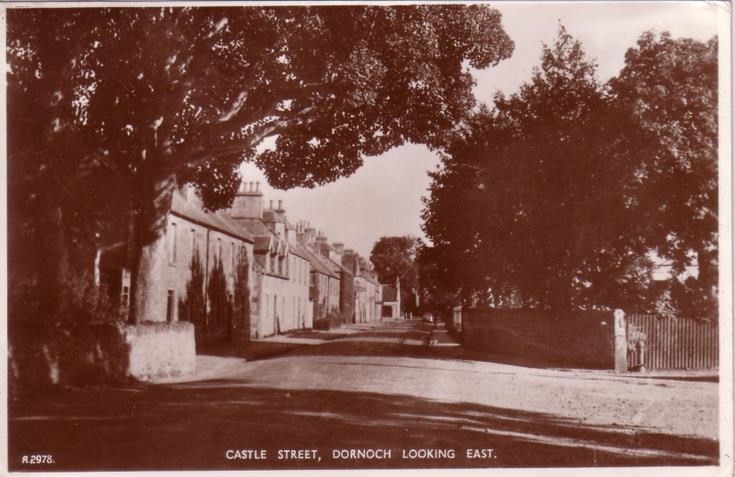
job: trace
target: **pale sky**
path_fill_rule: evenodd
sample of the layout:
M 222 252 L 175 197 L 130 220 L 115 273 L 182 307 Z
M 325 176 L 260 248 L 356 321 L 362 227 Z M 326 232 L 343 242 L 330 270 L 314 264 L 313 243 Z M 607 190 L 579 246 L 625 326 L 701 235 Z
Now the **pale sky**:
M 560 20 L 570 34 L 581 41 L 588 56 L 597 60 L 599 79 L 606 81 L 623 67 L 625 50 L 634 46 L 639 35 L 647 30 L 670 31 L 673 36 L 707 40 L 717 33 L 717 16 L 723 14 L 724 4 L 707 2 L 506 2 L 493 4 L 503 15 L 502 26 L 516 44 L 511 58 L 490 69 L 474 72 L 477 82 L 475 93 L 478 100 L 489 103 L 496 89 L 511 94 L 531 76 L 533 67 L 539 65 L 542 43 L 553 44 Z M 423 238 L 420 214 L 423 207 L 421 197 L 428 194 L 429 178 L 426 171 L 437 168 L 438 158 L 423 146 L 405 145 L 378 157 L 366 158 L 363 166 L 353 175 L 320 188 L 279 191 L 268 186 L 262 173 L 252 165 L 245 164 L 242 169 L 245 181 L 260 180 L 266 202 L 281 199 L 290 222 L 305 220 L 325 234 L 331 242 L 341 242 L 368 258 L 374 242 L 382 236 L 411 234 Z

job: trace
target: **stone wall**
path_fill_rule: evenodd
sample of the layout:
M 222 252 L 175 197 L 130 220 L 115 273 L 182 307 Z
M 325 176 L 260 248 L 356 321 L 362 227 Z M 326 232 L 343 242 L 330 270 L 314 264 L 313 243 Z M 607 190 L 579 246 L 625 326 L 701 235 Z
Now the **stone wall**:
M 153 378 L 188 374 L 195 370 L 194 326 L 188 322 L 166 323 L 149 323 L 133 326 L 112 322 L 77 324 L 58 328 L 41 340 L 30 337 L 16 337 L 10 348 L 9 358 L 10 384 L 15 387 L 35 388 L 51 385 L 76 385 L 122 381 L 130 379 L 149 380 Z
M 464 347 L 488 352 L 493 355 L 513 357 L 534 365 L 600 369 L 615 369 L 615 320 L 612 311 L 585 311 L 558 313 L 544 311 L 522 310 L 501 310 L 470 308 L 462 308 L 462 339 Z
M 126 342 L 129 346 L 129 353 L 128 374 L 139 380 L 149 380 L 153 378 L 185 375 L 195 372 L 196 351 L 195 347 L 194 324 L 186 322 L 176 322 L 172 323 L 147 323 L 135 326 L 128 326 L 124 328 Z

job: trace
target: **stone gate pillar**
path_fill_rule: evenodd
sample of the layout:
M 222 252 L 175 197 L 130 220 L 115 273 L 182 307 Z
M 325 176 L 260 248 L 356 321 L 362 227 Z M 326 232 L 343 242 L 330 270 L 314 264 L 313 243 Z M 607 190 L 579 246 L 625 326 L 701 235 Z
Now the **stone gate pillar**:
M 627 372 L 628 368 L 627 359 L 627 343 L 625 315 L 622 309 L 616 309 L 613 314 L 614 316 L 614 369 L 616 373 L 620 373 Z

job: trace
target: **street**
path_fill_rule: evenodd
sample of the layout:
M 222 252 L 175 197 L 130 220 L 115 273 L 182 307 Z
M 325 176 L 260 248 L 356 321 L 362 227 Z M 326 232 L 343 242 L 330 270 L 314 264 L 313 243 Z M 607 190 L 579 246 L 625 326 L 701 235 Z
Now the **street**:
M 194 378 L 182 378 L 163 383 L 57 390 L 40 397 L 11 400 L 9 413 L 11 470 L 105 470 L 482 467 L 654 465 L 710 465 L 719 462 L 717 380 L 695 375 L 616 375 L 606 371 L 560 370 L 478 360 L 454 346 L 427 346 L 433 325 L 414 321 L 349 326 L 342 330 L 303 333 L 292 339 L 277 337 L 255 345 L 276 350 L 255 359 L 240 360 L 234 352 L 200 356 L 202 367 Z M 28 464 L 30 455 L 48 455 L 46 463 Z

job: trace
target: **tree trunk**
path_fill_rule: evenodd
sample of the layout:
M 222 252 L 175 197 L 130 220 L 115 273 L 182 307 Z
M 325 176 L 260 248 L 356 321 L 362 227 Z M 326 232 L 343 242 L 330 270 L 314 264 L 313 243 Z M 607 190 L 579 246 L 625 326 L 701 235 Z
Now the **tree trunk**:
M 61 206 L 58 202 L 49 207 L 37 231 L 40 247 L 37 254 L 36 275 L 38 281 L 42 314 L 47 317 L 56 317 L 60 311 L 61 301 L 61 295 L 68 274 L 69 264 L 68 251 L 66 247 L 63 219 L 63 212 Z
M 706 249 L 706 246 L 702 246 L 697 250 L 698 280 L 701 289 L 704 291 L 705 295 L 703 298 L 712 306 L 712 312 L 717 314 L 718 292 L 719 275 L 718 270 L 718 254 L 717 249 L 710 251 Z
M 171 201 L 175 185 L 173 178 L 166 178 L 156 182 L 148 181 L 139 184 L 136 188 L 135 200 L 131 220 L 131 234 L 129 247 L 131 282 L 129 324 L 139 324 L 145 315 L 145 309 L 148 298 L 147 294 L 152 277 L 150 276 L 155 258 L 153 248 L 149 246 L 163 236 L 166 216 L 171 205 Z M 145 171 L 141 171 L 141 177 L 145 180 L 146 175 Z
M 154 259 L 152 249 L 144 245 L 141 246 L 139 241 L 135 241 L 135 250 L 132 263 L 131 274 L 131 295 L 129 320 L 130 324 L 136 325 L 140 323 L 145 316 L 146 305 L 148 300 L 148 293 L 150 281 L 150 276 Z

